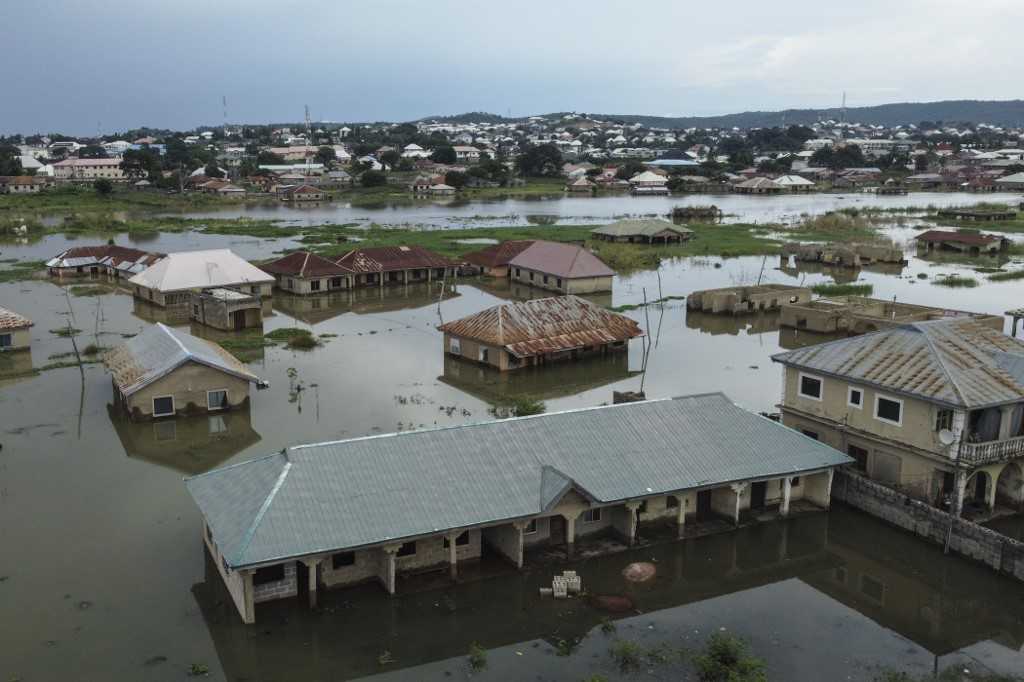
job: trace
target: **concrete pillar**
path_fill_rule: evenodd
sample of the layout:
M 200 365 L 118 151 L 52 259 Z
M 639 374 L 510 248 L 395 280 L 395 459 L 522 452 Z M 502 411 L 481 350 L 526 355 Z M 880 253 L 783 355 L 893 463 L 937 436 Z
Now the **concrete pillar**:
M 243 582 L 243 597 L 244 611 L 241 615 L 244 623 L 249 624 L 255 623 L 254 599 L 253 571 L 241 571 Z
M 958 468 L 955 474 L 954 485 L 954 493 L 952 514 L 958 518 L 962 513 L 968 478 L 967 473 Z
M 740 484 L 733 484 L 730 486 L 735 495 L 735 501 L 733 511 L 733 521 L 735 525 L 739 525 L 740 519 L 740 506 L 743 493 L 747 486 L 747 484 L 744 483 Z
M 427 279 L 428 283 L 432 282 L 432 268 L 427 268 Z
M 678 505 L 676 514 L 677 536 L 681 540 L 684 536 L 685 520 L 686 514 L 684 502 L 686 501 L 682 496 L 678 496 Z
M 639 500 L 625 503 L 626 510 L 628 515 L 627 524 L 627 542 L 629 546 L 635 545 L 638 525 L 638 517 L 637 513 L 641 503 Z
M 987 476 L 986 499 L 986 506 L 990 511 L 994 511 L 996 502 L 997 484 L 997 472 L 984 472 Z M 980 472 L 979 475 L 983 475 Z
M 526 526 L 526 522 L 515 522 L 513 525 L 518 533 L 517 541 L 516 564 L 518 569 L 522 569 L 524 565 L 524 554 L 525 550 L 524 535 L 524 531 Z
M 383 548 L 384 555 L 383 559 L 384 563 L 384 567 L 383 576 L 385 589 L 391 595 L 395 594 L 396 586 L 396 555 L 401 545 L 390 545 Z
M 788 516 L 790 507 L 792 481 L 792 477 L 784 477 L 782 480 L 782 499 L 780 509 L 780 514 L 783 516 Z
M 575 517 L 564 516 L 566 524 L 566 546 L 567 558 L 572 559 L 574 552 L 575 530 Z
M 788 544 L 789 524 L 780 524 L 782 529 L 782 534 L 779 542 L 778 561 L 782 562 L 786 560 L 788 553 Z
M 1012 414 L 1014 409 L 1014 405 L 1005 405 L 1000 407 L 1000 413 L 999 440 L 1005 440 L 1011 438 Z
M 457 580 L 457 552 L 456 541 L 459 533 L 451 533 L 446 536 L 448 543 L 449 557 L 448 555 L 449 565 L 449 573 L 452 580 Z
M 403 270 L 403 284 L 406 285 L 408 284 L 409 272 L 408 270 Z
M 310 608 L 315 608 L 317 604 L 318 567 L 321 560 L 319 557 L 315 559 L 304 559 L 303 562 L 308 568 L 308 595 Z

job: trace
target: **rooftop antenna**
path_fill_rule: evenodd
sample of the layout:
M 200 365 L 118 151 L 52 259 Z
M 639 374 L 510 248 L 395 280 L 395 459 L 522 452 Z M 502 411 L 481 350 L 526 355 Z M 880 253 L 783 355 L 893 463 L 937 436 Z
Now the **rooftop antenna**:
M 842 96 L 841 119 L 841 123 L 844 124 L 846 123 L 846 95 L 848 94 L 844 90 Z
M 306 177 L 309 178 L 311 171 L 311 159 L 312 155 L 311 150 L 312 137 L 309 107 L 308 104 L 304 106 L 305 112 L 305 124 L 307 140 L 305 157 L 306 161 Z
M 226 130 L 228 124 L 227 109 L 227 104 L 226 95 L 222 95 L 223 119 L 223 125 Z

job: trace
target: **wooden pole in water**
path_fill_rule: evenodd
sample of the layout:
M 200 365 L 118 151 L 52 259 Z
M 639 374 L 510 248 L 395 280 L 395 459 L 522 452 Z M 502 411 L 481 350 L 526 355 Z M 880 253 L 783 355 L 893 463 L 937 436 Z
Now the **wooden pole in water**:
M 642 373 L 640 392 L 645 398 L 644 390 L 647 366 L 651 348 L 651 343 L 649 338 L 650 334 L 650 324 L 649 311 L 647 303 L 646 289 L 645 286 L 642 290 L 643 294 L 643 299 L 647 330 L 644 358 L 643 360 Z

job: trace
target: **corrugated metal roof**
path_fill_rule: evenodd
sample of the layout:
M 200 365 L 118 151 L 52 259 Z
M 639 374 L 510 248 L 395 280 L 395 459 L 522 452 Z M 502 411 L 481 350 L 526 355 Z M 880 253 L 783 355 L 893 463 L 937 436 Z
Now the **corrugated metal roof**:
M 886 330 L 799 349 L 775 355 L 773 360 L 782 364 L 862 382 L 890 391 L 958 407 L 976 408 L 1024 400 L 1024 382 L 1012 373 L 1018 359 L 1024 363 L 1024 343 L 1003 334 L 971 318 L 954 318 L 901 325 Z
M 929 230 L 916 236 L 914 239 L 923 241 L 936 242 L 950 242 L 977 245 L 986 245 L 1001 241 L 999 237 L 993 235 L 965 232 L 934 230 Z
M 850 463 L 848 456 L 784 426 L 741 409 L 720 393 L 594 408 L 433 430 L 408 432 L 288 448 L 280 454 L 216 470 L 186 480 L 186 486 L 199 507 L 229 565 L 241 567 L 319 552 L 329 552 L 540 514 L 554 504 L 568 482 L 600 504 L 745 480 L 792 475 Z
M 618 237 L 627 236 L 641 236 L 650 237 L 665 231 L 669 231 L 684 235 L 691 234 L 693 230 L 673 223 L 663 219 L 648 219 L 644 220 L 634 219 L 626 219 L 608 225 L 600 226 L 591 230 L 592 233 Z
M 533 240 L 512 240 L 490 246 L 464 255 L 463 259 L 470 263 L 486 267 L 496 267 L 506 265 L 515 257 L 532 244 Z
M 164 292 L 169 292 L 212 287 L 259 283 L 272 283 L 274 278 L 241 258 L 228 249 L 193 251 L 171 253 L 141 273 L 132 277 L 129 283 Z
M 268 273 L 300 277 L 315 277 L 338 276 L 354 274 L 352 270 L 320 256 L 307 251 L 297 251 L 266 263 L 261 263 L 260 268 Z
M 518 357 L 523 357 L 631 339 L 644 335 L 637 322 L 628 317 L 608 310 L 576 296 L 559 296 L 520 302 L 504 303 L 463 318 L 438 326 L 439 330 L 459 337 L 473 339 L 505 348 Z
M 111 373 L 116 384 L 125 395 L 130 395 L 163 377 L 187 362 L 196 362 L 244 379 L 255 382 L 260 380 L 232 355 L 215 343 L 157 323 L 108 352 L 104 357 L 104 361 Z
M 15 312 L 0 306 L 0 330 L 7 330 L 31 327 L 33 324 L 31 320 Z
M 356 272 L 367 273 L 409 269 L 453 267 L 456 263 L 440 255 L 421 247 L 415 246 L 391 246 L 387 247 L 375 247 L 356 249 L 345 254 L 334 262 Z
M 512 266 L 524 268 L 566 279 L 598 277 L 612 277 L 615 273 L 606 264 L 583 247 L 570 244 L 537 240 L 509 261 Z

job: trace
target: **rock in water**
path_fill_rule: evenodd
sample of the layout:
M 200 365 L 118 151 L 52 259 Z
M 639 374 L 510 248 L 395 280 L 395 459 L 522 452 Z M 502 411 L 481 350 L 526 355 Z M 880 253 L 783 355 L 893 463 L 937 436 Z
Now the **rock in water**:
M 630 582 L 644 582 L 653 578 L 656 574 L 656 567 L 653 563 L 647 562 L 636 562 L 628 565 L 622 572 L 623 577 Z

